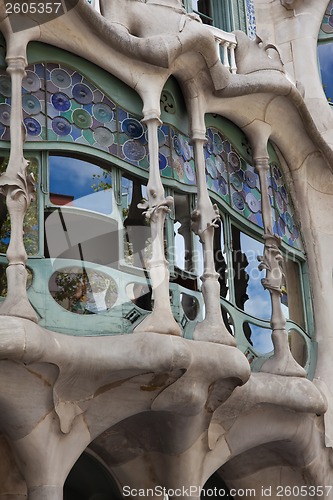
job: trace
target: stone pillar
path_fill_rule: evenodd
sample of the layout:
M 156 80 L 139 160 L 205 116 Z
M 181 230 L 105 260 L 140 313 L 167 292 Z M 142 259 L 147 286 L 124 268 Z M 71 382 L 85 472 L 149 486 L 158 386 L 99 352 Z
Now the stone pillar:
M 28 299 L 26 291 L 27 270 L 25 266 L 27 259 L 23 238 L 23 223 L 25 215 L 32 199 L 35 188 L 35 183 L 32 174 L 27 174 L 26 170 L 29 163 L 23 156 L 23 146 L 25 138 L 25 130 L 23 125 L 22 108 L 22 80 L 25 74 L 26 60 L 25 55 L 17 55 L 11 56 L 9 47 L 6 59 L 8 65 L 7 70 L 11 76 L 12 94 L 10 125 L 10 134 L 11 146 L 8 166 L 6 172 L 0 176 L 0 192 L 5 196 L 11 223 L 11 236 L 9 246 L 6 254 L 9 264 L 6 272 L 8 284 L 7 297 L 0 307 L 0 315 L 9 315 L 22 317 L 37 322 L 37 316 Z
M 172 314 L 169 293 L 169 276 L 168 263 L 165 257 L 164 246 L 164 227 L 166 215 L 170 210 L 173 205 L 173 201 L 172 197 L 165 198 L 164 188 L 160 178 L 158 148 L 158 128 L 161 123 L 159 117 L 155 114 L 149 114 L 144 117 L 143 122 L 147 125 L 148 131 L 148 141 L 150 165 L 149 172 L 149 180 L 147 188 L 148 196 L 148 201 L 145 206 L 141 204 L 141 208 L 147 208 L 146 215 L 151 227 L 152 253 L 148 263 L 148 267 L 153 293 L 154 304 L 152 313 L 148 316 L 135 328 L 134 332 L 155 332 L 172 335 L 181 336 L 181 331 Z
M 236 342 L 227 329 L 222 318 L 220 299 L 220 286 L 218 281 L 219 275 L 215 270 L 214 253 L 214 232 L 219 215 L 218 207 L 212 204 L 208 194 L 205 173 L 204 145 L 206 141 L 206 135 L 198 132 L 192 135 L 192 140 L 194 147 L 198 193 L 197 196 L 197 207 L 192 214 L 192 227 L 194 231 L 199 237 L 203 247 L 204 272 L 201 278 L 202 282 L 202 291 L 204 299 L 206 311 L 205 319 L 200 323 L 197 324 L 193 334 L 194 340 L 200 340 L 219 343 L 227 345 L 235 346 Z
M 266 157 L 254 158 L 255 167 L 259 175 L 262 200 L 262 213 L 264 225 L 264 256 L 257 258 L 260 262 L 259 269 L 266 271 L 266 276 L 262 280 L 263 287 L 269 291 L 271 299 L 272 309 L 271 319 L 272 335 L 272 339 L 274 347 L 274 353 L 273 357 L 266 361 L 262 367 L 261 371 L 275 374 L 306 377 L 306 372 L 295 360 L 291 354 L 288 339 L 288 334 L 286 330 L 286 320 L 283 313 L 281 305 L 283 274 L 281 263 L 283 259 L 280 248 L 281 239 L 277 234 L 273 234 L 273 224 L 268 187 L 267 177 L 269 173 L 268 152 Z

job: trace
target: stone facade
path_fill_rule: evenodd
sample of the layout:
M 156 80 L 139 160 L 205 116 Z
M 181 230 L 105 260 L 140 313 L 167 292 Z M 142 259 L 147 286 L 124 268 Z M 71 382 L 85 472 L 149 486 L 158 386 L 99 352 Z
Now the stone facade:
M 150 497 L 158 498 L 161 487 L 171 496 L 198 498 L 204 484 L 226 485 L 233 498 L 333 498 L 332 446 L 333 440 L 332 391 L 333 312 L 332 301 L 333 238 L 332 223 L 333 118 L 320 82 L 317 65 L 317 38 L 328 0 L 254 0 L 257 38 L 252 40 L 242 30 L 229 33 L 202 24 L 195 13 L 187 14 L 180 0 L 100 0 L 100 13 L 84 0 L 67 1 L 64 15 L 18 12 L 8 15 L 2 2 L 0 15 L 11 93 L 2 86 L 2 112 L 3 150 L 9 149 L 9 158 L 0 179 L 3 209 L 10 219 L 10 242 L 6 241 L 7 275 L 6 296 L 0 304 L 1 407 L 0 418 L 0 499 L 62 500 L 64 483 L 83 451 L 108 470 L 116 486 L 112 493 L 97 491 L 84 497 L 91 500 L 110 498 L 116 489 L 134 499 L 136 491 L 151 489 Z M 52 195 L 42 170 L 37 185 L 32 174 L 31 151 L 47 152 L 46 141 L 61 142 L 76 127 L 80 130 L 91 129 L 104 161 L 121 167 L 126 160 L 113 151 L 109 134 L 122 132 L 102 125 L 111 109 L 119 121 L 121 102 L 115 112 L 107 98 L 94 103 L 92 114 L 99 124 L 99 133 L 89 113 L 89 93 L 98 96 L 99 69 L 139 96 L 141 119 L 142 134 L 147 167 L 145 201 L 140 194 L 127 213 L 127 220 L 144 211 L 150 240 L 145 275 L 153 295 L 152 310 L 135 322 L 130 333 L 112 324 L 111 317 L 94 324 L 98 293 L 105 289 L 95 290 L 95 310 L 85 308 L 86 333 L 81 332 L 82 315 L 73 320 L 72 299 L 68 320 L 74 324 L 70 334 L 55 313 L 49 322 L 48 290 L 41 289 L 47 263 L 52 261 L 50 235 L 48 252 L 28 259 L 28 245 L 22 229 L 34 199 Z M 221 205 L 232 219 L 242 196 L 237 188 L 229 150 L 228 171 L 230 204 L 213 196 L 208 175 L 222 184 L 222 179 L 207 160 L 210 153 L 216 165 L 225 158 L 207 147 L 207 116 L 227 118 L 247 142 L 253 167 L 244 163 L 244 180 L 257 179 L 260 220 L 239 218 L 239 223 L 251 228 L 263 245 L 258 264 L 264 274 L 261 281 L 269 300 L 273 353 L 259 358 L 240 319 L 231 330 L 225 311 L 232 317 L 231 296 L 224 294 L 221 309 L 222 271 L 216 268 L 215 236 L 221 226 Z M 173 285 L 165 248 L 167 221 L 174 216 L 185 234 L 188 225 L 200 241 L 203 263 L 200 290 L 192 289 L 200 298 L 204 315 L 194 317 L 192 331 L 187 334 L 175 311 L 186 288 L 186 278 L 179 287 L 181 272 Z M 187 221 L 177 214 L 180 184 L 169 182 L 161 169 L 160 136 L 167 81 L 177 81 L 188 126 L 184 168 L 190 168 L 186 189 L 195 199 Z M 272 201 L 275 187 L 270 180 L 272 154 L 283 173 L 305 249 L 297 248 L 278 234 Z M 84 78 L 67 92 L 63 78 L 79 76 L 56 67 L 55 48 L 95 65 L 96 87 L 89 86 Z M 301 260 L 303 282 L 308 279 L 308 287 L 297 309 L 298 285 L 289 280 L 285 262 L 288 252 Z M 45 104 L 36 104 L 34 84 L 40 66 L 45 82 Z M 285 317 L 283 303 L 286 274 L 289 310 L 304 310 L 307 320 Z M 302 362 L 289 331 L 296 328 L 306 344 L 306 360 Z M 105 176 L 103 190 L 113 189 L 118 206 L 122 195 L 117 172 L 109 182 Z M 236 225 L 222 216 L 227 242 L 235 244 Z M 76 151 L 88 152 L 88 143 L 75 139 L 68 148 L 72 157 Z M 228 276 L 228 288 L 236 298 L 235 317 L 246 312 L 237 301 L 237 278 L 232 286 Z M 73 123 L 60 113 L 70 108 L 74 100 Z M 173 166 L 176 170 L 176 132 L 173 136 Z M 27 59 L 31 46 L 37 55 L 32 63 Z M 43 118 L 49 131 L 37 128 Z M 50 116 L 50 105 L 61 111 Z M 61 246 L 59 233 L 52 244 Z M 191 277 L 190 267 L 181 276 Z M 77 285 L 71 296 L 79 297 Z M 27 279 L 33 280 L 27 293 Z

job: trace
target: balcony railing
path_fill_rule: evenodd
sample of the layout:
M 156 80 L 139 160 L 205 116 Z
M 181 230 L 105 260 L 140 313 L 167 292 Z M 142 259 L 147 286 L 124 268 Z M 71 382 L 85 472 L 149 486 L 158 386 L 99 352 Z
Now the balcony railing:
M 233 74 L 237 73 L 237 67 L 235 57 L 235 51 L 237 44 L 236 36 L 232 33 L 226 32 L 215 27 L 206 25 L 205 26 L 213 35 L 215 39 L 217 55 L 222 62 L 226 69 L 227 69 Z M 222 52 L 222 57 L 220 56 Z

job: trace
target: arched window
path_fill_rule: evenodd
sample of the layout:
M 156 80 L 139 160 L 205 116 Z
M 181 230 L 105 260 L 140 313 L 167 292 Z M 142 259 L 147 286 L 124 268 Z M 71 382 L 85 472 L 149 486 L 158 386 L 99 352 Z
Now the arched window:
M 35 174 L 38 191 L 25 219 L 25 242 L 29 257 L 28 266 L 33 276 L 28 293 L 30 299 L 40 316 L 40 323 L 47 328 L 72 335 L 115 334 L 130 332 L 138 321 L 151 311 L 153 298 L 147 268 L 152 249 L 150 229 L 144 214 L 147 200 L 148 162 L 147 130 L 140 117 L 142 104 L 137 95 L 114 77 L 87 63 L 80 70 L 80 58 L 57 52 L 57 62 L 38 62 L 39 49 L 34 56 L 34 45 L 31 50 L 32 63 L 23 84 L 24 121 L 27 131 L 26 156 L 30 161 L 29 170 Z M 230 121 L 215 115 L 206 115 L 207 143 L 204 150 L 206 162 L 206 182 L 212 202 L 217 204 L 221 219 L 215 232 L 214 247 L 215 268 L 219 276 L 221 308 L 224 321 L 256 371 L 272 352 L 269 296 L 261 284 L 262 274 L 258 269 L 258 256 L 263 254 L 261 195 L 258 175 L 253 166 L 251 148 L 245 135 Z M 196 205 L 196 177 L 194 151 L 189 136 L 187 115 L 183 97 L 176 80 L 170 78 L 161 94 L 162 124 L 158 130 L 160 173 L 167 194 L 173 197 L 175 205 L 165 223 L 165 254 L 169 262 L 171 307 L 175 318 L 181 326 L 185 337 L 190 339 L 196 324 L 205 314 L 200 277 L 203 271 L 201 242 L 191 229 L 191 214 Z M 306 288 L 305 256 L 296 217 L 277 154 L 270 144 L 269 192 L 275 233 L 281 237 L 285 279 L 282 301 L 291 343 L 301 363 L 309 367 L 310 335 L 304 304 Z M 10 98 L 9 78 L 4 76 L 0 83 L 2 95 L 1 134 L 2 170 L 6 165 L 9 128 Z M 9 239 L 8 217 L 4 206 L 1 229 L 2 264 Z M 2 295 L 7 291 L 3 272 Z

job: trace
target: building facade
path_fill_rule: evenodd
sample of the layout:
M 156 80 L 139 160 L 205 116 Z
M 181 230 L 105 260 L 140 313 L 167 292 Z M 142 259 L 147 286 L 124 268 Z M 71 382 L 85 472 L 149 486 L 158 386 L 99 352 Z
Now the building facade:
M 0 351 L 1 355 L 0 470 L 0 500 L 102 500 L 142 497 L 155 498 L 333 498 L 332 333 L 333 206 L 331 80 L 332 2 L 308 0 L 102 0 L 95 4 L 82 0 L 67 0 L 57 3 L 1 3 L 0 102 L 1 193 L 0 238 Z

